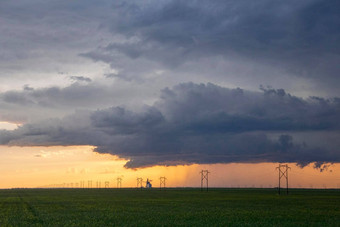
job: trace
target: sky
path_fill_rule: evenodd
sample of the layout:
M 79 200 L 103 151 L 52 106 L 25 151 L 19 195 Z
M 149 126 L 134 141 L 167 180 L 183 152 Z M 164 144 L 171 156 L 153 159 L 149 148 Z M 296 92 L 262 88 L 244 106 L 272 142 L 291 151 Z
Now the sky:
M 336 187 L 340 182 L 340 77 L 340 29 L 340 2 L 333 0 L 272 1 L 198 0 L 94 1 L 39 0 L 33 1 L 2 0 L 0 4 L 0 151 L 2 175 L 0 187 L 33 187 L 84 181 L 113 181 L 123 175 L 127 186 L 133 187 L 137 176 L 151 177 L 155 183 L 160 176 L 167 175 L 170 186 L 198 186 L 199 178 L 196 174 L 202 169 L 210 169 L 213 177 L 213 186 L 276 186 L 275 167 L 280 163 L 289 163 L 295 187 Z M 273 175 L 258 178 L 270 170 Z M 253 175 L 244 169 L 254 169 Z

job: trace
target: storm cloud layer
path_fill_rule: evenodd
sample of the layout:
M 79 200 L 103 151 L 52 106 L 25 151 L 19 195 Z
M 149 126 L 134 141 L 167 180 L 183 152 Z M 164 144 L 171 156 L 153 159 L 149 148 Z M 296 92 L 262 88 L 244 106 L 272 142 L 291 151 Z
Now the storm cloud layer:
M 185 82 L 205 83 L 210 82 L 224 86 L 245 88 L 255 90 L 262 84 L 284 89 L 296 95 L 305 96 L 339 96 L 339 31 L 340 21 L 338 13 L 340 9 L 339 1 L 333 0 L 326 1 L 322 0 L 281 1 L 263 0 L 254 1 L 216 0 L 171 0 L 127 1 L 123 0 L 94 2 L 57 0 L 41 1 L 1 1 L 0 6 L 0 42 L 2 49 L 0 53 L 0 91 L 20 88 L 27 84 L 35 88 L 54 86 L 66 87 L 73 81 L 92 82 L 115 80 L 116 84 L 129 82 L 132 90 L 138 87 L 150 87 L 151 82 L 156 93 L 162 88 Z
M 293 96 L 281 89 L 277 90 L 263 88 L 261 92 L 253 92 L 240 89 L 230 89 L 211 84 L 200 84 L 186 83 L 178 85 L 171 89 L 167 88 L 163 89 L 160 98 L 151 106 L 145 106 L 141 111 L 132 111 L 122 107 L 115 107 L 89 112 L 79 112 L 62 119 L 52 119 L 33 124 L 26 124 L 13 131 L 4 131 L 0 133 L 1 144 L 27 146 L 76 145 L 92 145 L 97 147 L 96 151 L 102 153 L 111 153 L 130 160 L 125 166 L 131 168 L 155 165 L 168 165 L 198 163 L 262 162 L 296 162 L 303 166 L 311 162 L 340 162 L 340 153 L 338 149 L 340 124 L 340 100 L 315 97 L 304 99 Z M 334 137 L 329 137 L 330 131 Z
M 244 63 L 243 68 L 262 66 L 266 70 L 254 69 L 274 79 L 276 72 L 269 68 L 274 66 L 282 74 L 288 74 L 331 87 L 335 84 L 339 84 L 339 58 L 340 20 L 339 16 L 340 4 L 336 1 L 271 1 L 265 0 L 255 1 L 202 1 L 191 0 L 187 1 L 151 1 L 147 3 L 118 1 L 113 6 L 114 16 L 108 25 L 112 33 L 123 35 L 127 40 L 123 42 L 113 42 L 96 50 L 82 55 L 93 59 L 109 63 L 114 67 L 121 67 L 120 59 L 122 54 L 135 61 L 142 59 L 160 63 L 166 68 L 188 71 L 185 65 L 204 60 L 206 66 L 217 60 L 216 56 L 222 56 L 224 63 L 233 62 L 228 70 L 236 70 L 235 65 Z M 247 75 L 255 77 L 259 80 L 259 75 Z M 125 73 L 132 73 L 125 69 Z M 222 72 L 214 72 L 218 75 Z
M 339 99 L 340 95 L 340 30 L 340 3 L 336 0 L 309 0 L 293 1 L 259 0 L 255 1 L 217 0 L 132 0 L 74 1 L 62 0 L 32 1 L 2 0 L 0 4 L 0 122 L 23 125 L 14 131 L 2 130 L 0 134 L 0 144 L 26 146 L 77 145 L 94 145 L 98 152 L 115 154 L 129 160 L 126 166 L 131 168 L 155 165 L 174 165 L 183 163 L 277 162 L 296 162 L 303 166 L 311 162 L 317 162 L 317 167 L 326 162 L 340 162 Z

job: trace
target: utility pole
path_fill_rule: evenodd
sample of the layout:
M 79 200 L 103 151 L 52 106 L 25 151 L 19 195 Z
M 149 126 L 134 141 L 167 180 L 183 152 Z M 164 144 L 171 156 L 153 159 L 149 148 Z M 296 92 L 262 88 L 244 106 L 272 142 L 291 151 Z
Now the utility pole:
M 122 178 L 118 177 L 117 180 L 117 188 L 121 188 L 122 186 Z
M 288 169 L 292 169 L 287 165 L 289 164 L 279 164 L 279 166 L 275 168 L 279 170 L 279 175 L 278 182 L 279 180 L 278 189 L 279 195 L 281 192 L 281 179 L 282 177 L 286 179 L 286 192 L 288 195 Z
M 137 178 L 137 188 L 139 188 L 139 186 L 142 190 L 143 184 L 142 186 L 143 182 L 143 179 L 141 178 Z
M 164 190 L 166 186 L 166 182 L 167 178 L 165 177 L 160 177 L 160 189 L 164 188 Z
M 208 192 L 208 174 L 211 173 L 207 170 L 203 170 L 200 172 L 201 176 L 201 191 L 203 191 L 204 181 L 206 184 L 206 189 Z

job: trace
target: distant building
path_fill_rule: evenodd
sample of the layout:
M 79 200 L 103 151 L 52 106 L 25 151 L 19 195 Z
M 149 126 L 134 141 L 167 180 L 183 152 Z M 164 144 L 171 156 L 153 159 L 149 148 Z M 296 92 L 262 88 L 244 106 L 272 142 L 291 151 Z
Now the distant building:
M 152 188 L 151 180 L 147 179 L 146 184 L 146 188 Z

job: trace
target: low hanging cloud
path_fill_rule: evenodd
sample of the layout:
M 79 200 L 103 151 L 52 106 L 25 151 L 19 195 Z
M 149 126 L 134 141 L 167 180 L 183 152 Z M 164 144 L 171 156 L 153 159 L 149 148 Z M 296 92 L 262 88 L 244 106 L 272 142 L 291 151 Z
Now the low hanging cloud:
M 230 89 L 211 84 L 204 84 L 184 83 L 171 88 L 163 89 L 158 100 L 152 106 L 145 106 L 142 110 L 134 111 L 121 107 L 115 107 L 89 112 L 80 112 L 61 119 L 51 119 L 34 124 L 26 124 L 13 131 L 0 131 L 0 143 L 4 145 L 35 146 L 70 145 L 91 145 L 96 146 L 96 152 L 114 154 L 129 160 L 125 166 L 129 168 L 135 168 L 156 165 L 170 165 L 200 163 L 263 162 L 297 162 L 301 167 L 313 162 L 318 162 L 317 167 L 328 162 L 340 162 L 340 152 L 337 148 L 340 144 L 340 98 L 326 99 L 318 97 L 312 97 L 304 99 L 288 94 L 282 89 L 276 90 L 263 87 L 261 92 L 254 92 L 240 89 Z

